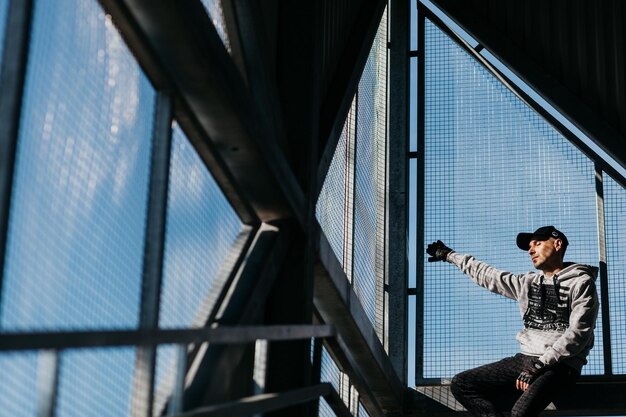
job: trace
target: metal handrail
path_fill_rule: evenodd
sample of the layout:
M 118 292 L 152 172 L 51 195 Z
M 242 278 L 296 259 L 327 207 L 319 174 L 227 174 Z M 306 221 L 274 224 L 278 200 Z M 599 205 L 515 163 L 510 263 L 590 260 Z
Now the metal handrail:
M 336 328 L 331 325 L 269 325 L 267 326 L 235 326 L 191 329 L 187 328 L 181 329 L 131 330 L 90 331 L 60 332 L 0 333 L 0 351 L 41 350 L 55 350 L 75 348 L 125 346 L 153 346 L 165 344 L 189 344 L 193 343 L 234 344 L 250 343 L 259 340 L 276 341 L 336 337 Z

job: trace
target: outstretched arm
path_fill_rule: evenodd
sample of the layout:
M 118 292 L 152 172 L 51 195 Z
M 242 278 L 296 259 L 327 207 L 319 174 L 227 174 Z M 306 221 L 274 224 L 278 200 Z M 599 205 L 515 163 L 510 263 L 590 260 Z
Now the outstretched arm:
M 445 260 L 455 265 L 475 282 L 495 293 L 517 300 L 522 287 L 522 281 L 520 277 L 509 272 L 499 270 L 490 265 L 480 261 L 469 255 L 462 255 L 455 252 L 439 240 L 428 245 L 427 252 L 430 255 L 429 262 Z

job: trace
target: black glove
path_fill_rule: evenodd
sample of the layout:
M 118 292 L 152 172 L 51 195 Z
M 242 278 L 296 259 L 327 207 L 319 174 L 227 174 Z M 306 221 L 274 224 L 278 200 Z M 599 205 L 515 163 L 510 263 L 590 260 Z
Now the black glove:
M 532 362 L 530 367 L 523 370 L 516 380 L 516 388 L 522 391 L 526 391 L 529 385 L 533 382 L 546 370 L 547 366 L 542 362 L 536 359 L 532 361 Z
M 449 248 L 440 240 L 429 244 L 426 251 L 431 257 L 428 258 L 428 262 L 445 261 L 449 253 L 453 250 Z

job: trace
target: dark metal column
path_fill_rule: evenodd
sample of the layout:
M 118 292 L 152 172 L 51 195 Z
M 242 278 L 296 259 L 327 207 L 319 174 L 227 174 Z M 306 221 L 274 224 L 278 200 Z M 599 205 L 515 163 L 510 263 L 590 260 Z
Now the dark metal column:
M 266 320 L 268 324 L 281 323 L 290 324 L 309 323 L 312 319 L 312 271 L 308 268 L 307 241 L 306 236 L 301 233 L 297 233 L 276 281 L 272 292 L 266 306 Z M 266 388 L 267 392 L 281 392 L 296 388 L 304 388 L 312 383 L 312 365 L 310 361 L 311 344 L 309 340 L 287 342 L 270 342 L 268 348 L 268 356 Z M 308 416 L 312 408 L 309 403 L 292 407 L 272 413 L 271 417 L 304 416 Z
M 319 129 L 320 94 L 319 85 L 321 65 L 319 49 L 321 2 L 295 2 L 288 1 L 279 3 L 278 12 L 279 31 L 281 35 L 277 49 L 278 88 L 285 124 L 287 159 L 296 178 L 305 195 L 304 214 L 304 227 L 294 233 L 295 238 L 279 274 L 265 310 L 267 324 L 286 323 L 292 324 L 311 323 L 313 312 L 313 270 L 316 253 L 315 248 L 317 243 L 315 209 L 317 184 L 318 152 L 320 140 Z M 278 392 L 310 385 L 312 378 L 312 367 L 310 359 L 311 341 L 275 342 L 269 344 L 266 388 L 268 392 Z M 311 403 L 293 406 L 267 415 L 272 417 L 285 416 L 308 416 L 314 408 Z
M 220 326 L 242 326 L 261 323 L 264 316 L 263 312 L 281 266 L 285 263 L 287 252 L 292 240 L 290 225 L 280 223 L 273 225 L 262 224 L 250 246 L 244 254 L 242 263 L 239 267 L 229 291 L 229 295 L 220 308 L 215 320 Z M 186 390 L 183 409 L 187 410 L 207 405 L 252 395 L 253 387 L 254 343 L 229 346 L 210 344 L 204 353 L 197 354 L 194 359 L 192 381 Z
M 596 162 L 595 169 L 596 197 L 597 204 L 598 236 L 599 261 L 600 297 L 600 301 L 602 316 L 602 331 L 604 370 L 605 375 L 612 375 L 612 358 L 610 330 L 610 316 L 608 288 L 608 276 L 606 246 L 606 233 L 605 222 L 604 199 L 603 174 L 602 170 Z
M 424 268 L 424 200 L 425 158 L 424 160 L 425 142 L 425 66 L 425 16 L 424 9 L 419 2 L 418 15 L 418 71 L 417 82 L 418 94 L 417 117 L 417 148 L 416 199 L 417 212 L 416 217 L 416 263 L 416 300 L 415 363 L 416 368 L 415 373 L 416 383 L 424 378 L 424 359 L 423 355 L 424 329 L 423 311 L 424 301 L 424 278 L 423 274 Z
M 23 87 L 26 71 L 32 11 L 32 0 L 14 0 L 9 2 L 0 73 L 0 116 L 3 120 L 0 124 L 0 300 L 2 288 L 5 257 L 9 223 L 10 200 L 13 182 L 13 170 L 15 161 L 21 109 Z
M 408 263 L 407 254 L 408 232 L 408 161 L 407 156 L 409 145 L 409 42 L 410 12 L 411 2 L 407 0 L 391 0 L 389 6 L 390 19 L 389 88 L 389 109 L 388 113 L 389 135 L 387 146 L 388 195 L 387 202 L 387 244 L 386 252 L 387 266 L 385 275 L 387 280 L 386 303 L 387 336 L 385 347 L 398 376 L 405 387 L 407 382 L 407 312 Z
M 283 115 L 275 78 L 277 74 L 274 67 L 276 50 L 276 34 L 267 28 L 276 25 L 276 17 L 277 3 L 265 0 L 231 0 L 238 24 L 237 29 L 238 37 L 241 41 L 242 47 L 241 60 L 246 71 L 246 77 L 251 94 L 262 115 L 263 120 L 268 124 L 268 128 L 282 150 L 286 148 Z M 233 53 L 233 59 L 237 60 L 237 54 Z
M 153 129 L 151 167 L 145 240 L 140 317 L 139 328 L 146 330 L 158 328 L 158 322 L 160 294 L 163 270 L 163 256 L 165 244 L 165 232 L 171 144 L 171 101 L 168 93 L 158 92 L 156 100 Z M 146 416 L 152 416 L 153 391 L 156 356 L 156 346 L 148 346 L 137 349 L 137 353 L 133 394 L 133 410 L 141 411 L 146 410 Z M 143 399 L 148 404 L 139 404 Z

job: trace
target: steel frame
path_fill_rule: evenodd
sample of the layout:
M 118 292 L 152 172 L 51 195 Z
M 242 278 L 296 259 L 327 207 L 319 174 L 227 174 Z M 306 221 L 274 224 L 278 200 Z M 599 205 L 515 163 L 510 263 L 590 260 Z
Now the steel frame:
M 403 385 L 407 386 L 408 295 L 408 214 L 409 167 L 407 155 L 409 150 L 409 99 L 410 91 L 409 64 L 410 0 L 397 0 L 390 3 L 388 10 L 390 34 L 389 42 L 389 78 L 388 99 L 389 103 L 388 120 L 387 161 L 388 193 L 386 205 L 386 252 L 385 256 L 386 272 L 385 304 L 386 336 L 384 346 Z
M 139 325 L 140 329 L 154 330 L 158 328 L 160 297 L 163 269 L 163 261 L 165 246 L 165 238 L 166 214 L 170 164 L 171 138 L 171 99 L 168 93 L 157 92 L 151 141 L 152 145 L 148 199 L 148 208 L 145 237 Z M 148 414 L 152 414 L 153 394 L 153 389 L 155 378 L 156 356 L 156 346 L 143 346 L 136 351 L 136 364 L 134 372 L 134 382 L 133 401 L 137 402 L 144 398 L 146 403 L 142 405 L 134 404 L 133 410 L 143 408 L 148 410 Z
M 7 15 L 7 19 L 0 71 L 0 114 L 7 116 L 0 125 L 0 295 L 2 291 L 6 248 L 8 238 L 9 222 L 14 165 L 16 156 L 22 98 L 28 54 L 33 5 L 31 0 L 9 1 Z
M 236 401 L 205 407 L 181 414 L 177 414 L 176 417 L 217 417 L 244 416 L 250 416 L 259 413 L 265 413 L 316 400 L 320 397 L 330 397 L 333 393 L 338 397 L 332 385 L 328 383 L 322 383 L 308 387 L 280 393 L 270 393 L 262 394 L 240 399 Z M 347 414 L 337 414 L 343 417 Z
M 465 50 L 473 56 L 512 91 L 552 125 L 572 143 L 609 174 L 621 185 L 626 188 L 626 179 L 592 149 L 531 97 L 521 88 L 496 68 L 479 52 L 483 49 L 487 49 L 510 69 L 515 72 L 519 78 L 537 91 L 541 91 L 543 96 L 558 111 L 565 116 L 600 147 L 606 150 L 612 157 L 615 153 L 602 144 L 605 139 L 609 143 L 615 144 L 623 141 L 615 130 L 599 119 L 555 83 L 545 78 L 543 74 L 529 60 L 522 60 L 512 52 L 515 48 L 511 46 L 503 47 L 505 40 L 493 34 L 482 25 L 468 27 L 457 20 L 447 7 L 441 9 L 452 20 L 474 37 L 480 43 L 475 49 L 466 45 L 462 38 L 448 27 L 443 21 L 424 4 L 420 2 L 422 8 L 432 21 L 446 33 Z M 440 7 L 454 5 L 447 0 L 434 0 L 435 4 Z M 496 51 L 501 52 L 506 51 L 506 56 L 498 55 Z M 623 165 L 624 161 L 617 157 L 615 160 Z M 479 31 L 470 29 L 480 29 Z
M 396 373 L 392 364 L 358 299 L 340 264 L 322 233 L 320 239 L 320 263 L 316 269 L 314 302 L 317 312 L 323 321 L 337 326 L 338 333 L 337 344 L 329 343 L 328 348 L 335 356 L 345 359 L 340 361 L 358 389 L 369 412 L 379 416 L 385 413 L 402 413 L 404 408 L 404 387 Z
M 268 340 L 275 341 L 333 337 L 337 334 L 333 325 L 312 325 L 225 326 L 213 328 L 184 329 L 164 329 L 93 331 L 62 332 L 18 333 L 2 333 L 0 340 L 0 351 L 39 350 L 58 350 L 82 348 L 131 346 L 153 346 L 167 344 L 195 344 L 199 343 L 222 344 L 243 344 L 253 342 L 257 340 Z
M 498 78 L 515 94 L 543 117 L 592 160 L 595 162 L 596 194 L 597 198 L 600 260 L 601 300 L 603 319 L 602 323 L 605 375 L 599 376 L 582 376 L 576 388 L 577 392 L 558 401 L 565 409 L 546 412 L 552 415 L 585 415 L 620 414 L 626 410 L 626 402 L 616 394 L 626 383 L 626 375 L 613 376 L 612 371 L 611 345 L 610 336 L 608 284 L 606 257 L 606 250 L 602 175 L 603 169 L 622 185 L 626 187 L 626 180 L 574 134 L 545 110 L 519 87 L 489 63 L 479 52 L 484 47 L 479 44 L 477 48 L 473 48 L 451 29 L 431 10 L 422 2 L 418 0 L 418 56 L 423 59 L 418 59 L 418 101 L 418 150 L 409 154 L 409 158 L 417 158 L 418 169 L 417 178 L 418 221 L 416 241 L 416 272 L 417 286 L 409 292 L 416 295 L 418 308 L 416 320 L 416 384 L 430 386 L 445 385 L 450 382 L 439 379 L 427 379 L 423 377 L 423 321 L 418 307 L 423 305 L 424 299 L 423 276 L 422 272 L 424 264 L 423 249 L 423 203 L 424 199 L 422 182 L 425 175 L 423 158 L 424 148 L 424 97 L 423 92 L 425 87 L 424 70 L 424 24 L 426 17 L 435 24 L 455 42 Z M 575 398 L 586 397 L 585 392 L 594 392 L 594 398 L 598 399 L 595 406 L 573 405 Z M 433 414 L 448 415 L 453 412 L 434 411 L 437 407 L 427 402 L 427 407 L 433 410 Z
M 294 216 L 304 225 L 304 197 L 283 153 L 265 122 L 247 88 L 240 72 L 229 55 L 200 2 L 185 2 L 180 4 L 159 0 L 148 5 L 142 0 L 100 0 L 103 7 L 112 17 L 114 22 L 157 89 L 176 91 L 176 108 L 181 110 L 176 117 L 244 223 L 249 224 Z
M 600 298 L 602 317 L 601 328 L 602 326 L 604 375 L 613 375 L 612 364 L 612 351 L 610 321 L 610 303 L 608 289 L 609 284 L 608 277 L 606 246 L 606 232 L 604 196 L 603 175 L 601 167 L 596 162 L 595 167 L 596 201 L 598 233 L 599 262 Z
M 151 415 L 156 345 L 169 344 L 191 347 L 178 361 L 179 368 L 198 376 L 209 363 L 232 367 L 246 353 L 240 348 L 260 339 L 273 341 L 304 340 L 313 337 L 334 340 L 338 332 L 330 325 L 291 325 L 259 326 L 273 285 L 296 233 L 304 228 L 312 252 L 317 247 L 319 230 L 313 216 L 316 198 L 331 160 L 311 156 L 313 171 L 299 178 L 287 156 L 286 122 L 278 103 L 280 98 L 264 53 L 269 49 L 268 40 L 258 36 L 263 30 L 258 14 L 260 3 L 237 0 L 225 0 L 228 30 L 236 42 L 230 57 L 198 1 L 175 5 L 167 0 L 147 2 L 139 0 L 99 0 L 157 90 L 147 224 L 140 322 L 139 329 L 18 333 L 0 334 L 0 352 L 34 350 L 52 354 L 52 395 L 44 402 L 52 414 L 57 393 L 59 357 L 65 349 L 98 347 L 139 346 L 134 391 L 148 394 L 140 405 Z M 232 251 L 226 286 L 203 328 L 158 329 L 158 313 L 164 244 L 172 118 L 179 123 L 246 226 Z M 346 314 L 358 317 L 340 331 L 359 335 L 361 352 L 355 352 L 352 339 L 331 343 L 347 370 L 359 380 L 360 396 L 371 415 L 384 415 L 380 404 L 399 413 L 402 409 L 404 389 L 352 290 L 342 301 Z M 29 34 L 31 1 L 11 1 L 11 17 L 2 69 L 0 111 L 13 115 L 13 124 L 2 124 L 8 133 L 1 138 L 0 207 L 0 248 L 4 254 L 12 176 Z M 386 0 L 362 0 L 358 19 L 336 73 L 331 79 L 331 94 L 320 103 L 322 126 L 312 146 L 325 149 L 330 158 L 359 79 Z M 171 413 L 183 408 L 190 387 L 179 384 L 171 403 Z M 324 395 L 338 415 L 350 414 L 333 389 Z M 397 299 L 404 276 L 401 267 L 389 285 Z M 341 287 L 346 276 L 334 269 L 330 280 Z M 402 345 L 402 329 L 392 337 L 392 346 Z M 394 58 L 398 61 L 404 52 L 399 36 Z M 396 368 L 401 368 L 402 348 L 396 354 Z M 395 133 L 404 144 L 406 132 L 401 129 Z M 381 400 L 378 386 L 387 384 Z M 397 201 L 396 210 L 402 212 L 402 201 Z M 269 403 L 261 401 L 256 413 Z M 376 377 L 368 369 L 374 362 Z M 404 105 L 400 94 L 396 106 Z M 395 313 L 398 318 L 403 314 L 401 307 Z M 394 85 L 402 86 L 401 76 Z M 402 153 L 402 144 L 394 152 Z M 310 189 L 306 197 L 302 189 Z
M 425 197 L 424 192 L 425 164 L 424 154 L 425 146 L 425 106 L 424 89 L 425 83 L 424 45 L 425 15 L 418 6 L 418 52 L 420 56 L 418 60 L 417 88 L 419 92 L 417 102 L 417 148 L 415 156 L 417 160 L 416 185 L 416 211 L 417 209 L 415 244 L 416 248 L 415 259 L 415 269 L 416 283 L 415 294 L 416 300 L 415 359 L 415 376 L 417 385 L 424 380 L 423 371 L 424 359 L 423 355 L 424 327 L 423 315 L 420 311 L 424 304 L 424 282 L 423 278 L 424 260 L 424 201 Z
M 319 181 L 315 195 L 318 196 L 332 160 L 347 115 L 358 87 L 360 76 L 366 64 L 371 44 L 375 38 L 379 22 L 387 1 L 373 0 L 364 2 L 364 6 L 357 16 L 360 32 L 353 32 L 345 48 L 346 52 L 338 66 L 339 70 L 330 83 L 330 96 L 326 98 L 322 106 L 321 118 L 321 134 L 323 150 L 321 155 L 317 174 Z
M 571 142 L 596 163 L 596 192 L 599 206 L 603 199 L 602 182 L 602 169 L 609 169 L 611 173 L 626 183 L 626 179 L 622 177 L 605 163 L 590 149 L 571 132 L 539 106 L 537 102 L 533 100 L 503 74 L 489 64 L 475 48 L 471 48 L 459 35 L 454 32 L 435 14 L 422 3 L 420 3 L 420 23 L 425 16 L 440 29 L 450 36 L 453 41 L 471 55 L 489 71 L 502 81 L 510 90 L 551 123 Z M 605 236 L 605 225 L 603 219 L 603 207 L 598 206 L 601 215 L 598 222 L 600 240 L 599 245 L 601 254 L 606 252 L 603 236 Z M 605 337 L 605 343 L 609 345 L 604 347 L 605 354 L 610 353 L 610 329 L 603 329 L 603 337 Z M 604 290 L 601 294 L 601 303 L 606 311 L 608 321 L 608 295 Z M 418 120 L 424 121 L 423 104 L 418 106 L 419 111 Z M 422 48 L 424 35 L 423 24 L 420 28 L 419 40 Z M 605 270 L 601 277 L 603 287 L 608 285 Z M 424 87 L 423 75 L 418 77 L 420 92 Z M 423 130 L 419 135 L 418 141 L 423 144 Z M 601 270 L 606 268 L 606 254 L 601 260 L 605 265 Z M 423 58 L 420 65 L 420 72 L 423 72 Z M 424 172 L 420 170 L 418 177 L 423 178 Z M 418 230 L 418 234 L 423 235 L 423 230 Z M 423 197 L 418 197 L 418 201 L 423 201 Z M 603 327 L 607 327 L 608 323 L 603 323 Z M 423 100 L 423 97 L 418 97 L 418 100 Z M 418 151 L 419 156 L 424 151 Z M 423 254 L 421 266 L 423 269 Z M 611 361 L 609 354 L 609 366 Z M 607 372 L 608 376 L 612 372 Z M 427 381 L 422 379 L 423 383 Z M 417 291 L 419 292 L 419 285 Z
M 148 410 L 147 415 L 152 415 L 152 406 L 154 375 L 154 363 L 149 363 L 149 359 L 154 360 L 156 346 L 166 344 L 175 344 L 179 345 L 176 374 L 176 383 L 169 402 L 168 415 L 174 415 L 182 410 L 185 384 L 187 349 L 188 344 L 208 343 L 214 345 L 248 344 L 258 340 L 278 341 L 301 340 L 336 337 L 335 327 L 330 325 L 296 325 L 278 326 L 244 326 L 192 329 L 132 331 L 72 332 L 62 332 L 19 334 L 3 334 L 0 340 L 0 351 L 33 350 L 40 350 L 42 377 L 39 383 L 39 416 L 54 416 L 59 380 L 59 358 L 64 349 L 130 346 L 145 347 L 138 355 L 138 359 L 147 358 L 144 362 L 137 363 L 135 370 L 135 379 L 132 412 L 136 413 L 140 410 Z M 244 399 L 238 402 L 209 408 L 210 412 L 203 408 L 183 415 L 247 415 L 289 406 L 297 398 L 301 401 L 302 396 L 294 394 L 281 394 L 280 397 L 291 398 L 293 400 L 257 401 Z M 330 396 L 332 407 L 345 416 L 341 400 L 333 400 L 332 392 L 309 392 L 307 402 L 321 396 Z M 144 398 L 140 394 L 147 395 L 150 400 L 140 404 L 136 398 Z M 144 376 L 140 371 L 148 371 Z M 267 398 L 266 394 L 258 398 Z

